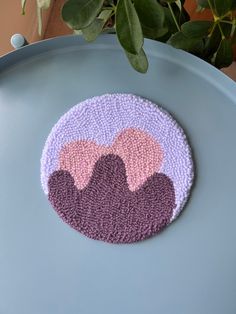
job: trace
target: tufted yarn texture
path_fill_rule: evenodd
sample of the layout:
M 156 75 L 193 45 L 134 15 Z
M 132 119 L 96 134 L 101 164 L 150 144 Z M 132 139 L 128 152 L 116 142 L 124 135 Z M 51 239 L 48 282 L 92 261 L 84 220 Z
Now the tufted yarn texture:
M 182 129 L 172 117 L 162 108 L 143 98 L 129 94 L 108 94 L 88 99 L 70 109 L 57 123 L 53 128 L 46 142 L 41 159 L 41 181 L 43 189 L 52 205 L 61 218 L 72 227 L 83 234 L 93 239 L 101 240 L 112 243 L 130 243 L 142 240 L 159 232 L 176 218 L 183 208 L 189 195 L 193 180 L 193 165 L 191 153 L 186 137 Z
M 130 191 L 127 183 L 125 165 L 121 158 L 116 155 L 107 155 L 101 157 L 95 164 L 92 176 L 86 188 L 79 190 L 75 186 L 73 176 L 67 171 L 61 170 L 55 171 L 49 180 L 49 199 L 53 206 L 59 214 L 62 219 L 79 231 L 92 238 L 106 241 L 116 243 L 122 242 L 127 243 L 138 241 L 150 236 L 160 231 L 169 223 L 175 204 L 174 189 L 171 181 L 165 174 L 155 173 L 146 180 L 142 187 L 134 192 Z
M 71 173 L 75 181 L 76 186 L 80 189 L 84 188 L 87 185 L 92 173 L 95 163 L 102 155 L 111 154 L 116 154 L 122 158 L 126 166 L 127 181 L 129 185 L 130 190 L 134 191 L 137 188 L 141 186 L 150 175 L 159 170 L 163 159 L 163 153 L 159 144 L 150 136 L 144 132 L 136 129 L 126 129 L 117 135 L 112 146 L 97 145 L 95 142 L 85 141 L 78 141 L 67 144 L 61 150 L 59 157 L 60 169 L 67 170 Z M 81 169 L 78 173 L 77 169 Z

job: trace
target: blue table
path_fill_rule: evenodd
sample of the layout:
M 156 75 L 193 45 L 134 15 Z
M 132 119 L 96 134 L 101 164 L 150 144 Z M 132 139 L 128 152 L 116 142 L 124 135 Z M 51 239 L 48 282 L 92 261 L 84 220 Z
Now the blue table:
M 190 314 L 236 314 L 236 201 L 236 84 L 222 73 L 196 57 L 163 44 L 147 40 L 144 45 L 151 63 L 147 75 L 138 74 L 130 67 L 115 38 L 111 35 L 101 36 L 95 43 L 88 44 L 76 36 L 62 37 L 27 46 L 0 58 L 0 314 Z M 95 95 L 99 95 L 110 92 L 134 93 L 160 104 L 175 116 L 187 133 L 194 153 L 197 175 L 191 198 L 182 215 L 161 234 L 146 241 L 131 245 L 113 245 L 88 239 L 69 227 L 58 218 L 42 191 L 40 184 L 40 157 L 47 135 L 60 116 L 76 103 Z

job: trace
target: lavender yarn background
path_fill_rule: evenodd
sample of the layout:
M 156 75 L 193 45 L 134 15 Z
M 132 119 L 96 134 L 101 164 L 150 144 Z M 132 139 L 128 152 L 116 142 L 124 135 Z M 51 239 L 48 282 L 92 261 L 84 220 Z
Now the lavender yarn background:
M 101 145 L 111 145 L 116 134 L 122 129 L 131 127 L 138 128 L 149 133 L 161 144 L 164 152 L 164 160 L 162 165 L 160 171 L 172 179 L 174 184 L 176 200 L 176 206 L 171 220 L 175 219 L 183 208 L 187 200 L 193 180 L 193 165 L 191 151 L 184 133 L 182 129 L 172 117 L 165 110 L 148 100 L 131 94 L 106 94 L 88 99 L 71 108 L 56 124 L 53 128 L 47 139 L 43 152 L 41 160 L 41 181 L 44 192 L 48 195 L 48 181 L 49 177 L 54 171 L 58 169 L 58 158 L 60 150 L 66 143 L 77 140 L 92 140 Z

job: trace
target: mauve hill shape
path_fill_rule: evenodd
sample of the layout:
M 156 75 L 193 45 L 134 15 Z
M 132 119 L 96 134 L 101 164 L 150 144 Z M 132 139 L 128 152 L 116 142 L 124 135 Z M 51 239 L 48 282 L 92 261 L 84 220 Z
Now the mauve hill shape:
M 48 197 L 54 208 L 62 219 L 72 227 L 78 231 L 91 238 L 112 243 L 130 243 L 142 240 L 151 236 L 159 232 L 170 223 L 175 205 L 175 193 L 172 180 L 162 173 L 155 173 L 149 177 L 141 187 L 135 191 L 131 191 L 128 185 L 124 161 L 118 155 L 108 154 L 99 158 L 95 164 L 91 177 L 86 187 L 80 190 L 76 187 L 75 182 L 71 174 L 65 170 L 58 170 L 53 172 L 49 179 L 48 185 L 49 193 Z

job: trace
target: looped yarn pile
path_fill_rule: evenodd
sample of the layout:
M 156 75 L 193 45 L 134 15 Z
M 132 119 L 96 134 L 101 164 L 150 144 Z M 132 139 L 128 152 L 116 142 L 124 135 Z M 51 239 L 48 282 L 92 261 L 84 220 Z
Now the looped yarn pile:
M 142 240 L 159 232 L 174 220 L 183 208 L 189 195 L 193 179 L 193 165 L 191 152 L 184 133 L 182 129 L 172 117 L 162 108 L 143 98 L 129 94 L 107 94 L 86 100 L 70 109 L 57 123 L 53 128 L 46 142 L 41 159 L 41 180 L 43 189 L 53 207 L 61 218 L 76 230 L 93 239 L 114 243 L 130 243 Z

